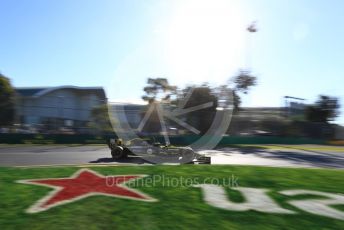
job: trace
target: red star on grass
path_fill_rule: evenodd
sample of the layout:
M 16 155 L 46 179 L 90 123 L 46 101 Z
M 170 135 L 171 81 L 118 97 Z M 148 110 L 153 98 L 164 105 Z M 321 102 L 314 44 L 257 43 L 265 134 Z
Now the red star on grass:
M 146 176 L 144 175 L 122 175 L 108 176 L 106 177 L 88 169 L 81 169 L 69 178 L 50 178 L 42 179 L 24 180 L 18 181 L 19 183 L 39 185 L 54 188 L 54 190 L 31 206 L 27 211 L 29 213 L 35 213 L 47 210 L 53 207 L 64 204 L 73 202 L 94 195 L 102 195 L 135 200 L 146 201 L 150 202 L 156 200 L 147 195 L 132 188 L 128 188 L 125 184 L 132 181 Z

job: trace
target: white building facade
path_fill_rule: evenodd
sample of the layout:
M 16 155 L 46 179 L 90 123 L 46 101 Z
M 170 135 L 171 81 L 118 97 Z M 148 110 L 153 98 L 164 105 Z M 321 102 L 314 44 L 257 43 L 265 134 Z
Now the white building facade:
M 87 87 L 65 86 L 61 86 L 57 87 L 48 87 L 26 88 L 16 88 L 17 95 L 16 110 L 16 115 L 19 123 L 29 125 L 45 125 L 48 129 L 54 127 L 70 127 L 77 128 L 86 127 L 87 123 L 91 120 L 91 112 L 93 108 L 107 103 L 104 89 L 101 87 Z

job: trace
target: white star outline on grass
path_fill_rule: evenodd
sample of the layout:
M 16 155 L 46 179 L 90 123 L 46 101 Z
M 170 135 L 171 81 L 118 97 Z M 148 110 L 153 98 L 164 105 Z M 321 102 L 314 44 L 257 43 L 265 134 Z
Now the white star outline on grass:
M 59 178 L 47 178 L 33 179 L 21 180 L 15 181 L 18 183 L 43 186 L 55 189 L 50 192 L 45 196 L 37 201 L 26 210 L 27 213 L 36 213 L 40 212 L 45 211 L 54 207 L 74 202 L 91 196 L 100 195 L 111 197 L 141 201 L 148 202 L 155 202 L 159 200 L 151 197 L 150 196 L 135 189 L 127 187 L 126 184 L 139 179 L 146 177 L 148 175 L 111 175 L 112 177 L 125 179 L 121 182 L 114 186 L 119 189 L 119 191 L 105 192 L 97 191 L 90 189 L 88 191 L 84 191 L 79 194 L 74 196 L 71 193 L 70 197 L 74 197 L 72 198 L 65 198 L 52 203 L 53 204 L 48 204 L 48 202 L 55 198 L 66 190 L 67 186 L 60 185 L 52 185 L 45 181 L 71 181 L 79 179 L 82 175 L 86 173 L 90 175 L 95 178 L 101 179 L 103 181 L 109 177 L 100 174 L 92 170 L 88 169 L 81 169 L 74 173 L 71 177 Z M 79 185 L 80 189 L 83 189 L 82 185 L 83 184 Z M 123 194 L 123 190 L 127 192 L 127 194 Z M 79 187 L 76 183 L 75 187 Z M 106 186 L 110 187 L 110 185 L 106 185 Z

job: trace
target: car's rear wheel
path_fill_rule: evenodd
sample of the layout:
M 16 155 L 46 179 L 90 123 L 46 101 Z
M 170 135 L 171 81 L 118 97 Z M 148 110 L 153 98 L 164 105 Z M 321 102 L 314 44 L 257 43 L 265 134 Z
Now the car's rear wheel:
M 116 160 L 126 157 L 127 153 L 126 155 L 126 151 L 124 151 L 123 147 L 119 146 L 117 146 L 111 150 L 111 154 L 113 159 Z

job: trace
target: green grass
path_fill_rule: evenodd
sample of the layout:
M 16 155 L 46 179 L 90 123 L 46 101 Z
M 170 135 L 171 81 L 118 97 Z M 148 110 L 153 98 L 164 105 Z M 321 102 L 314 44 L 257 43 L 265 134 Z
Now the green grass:
M 320 169 L 304 169 L 236 166 L 187 165 L 177 166 L 94 167 L 93 170 L 105 175 L 135 174 L 164 175 L 165 179 L 182 177 L 202 181 L 207 178 L 227 178 L 233 175 L 238 179 L 239 186 L 271 189 L 270 195 L 280 206 L 298 212 L 294 215 L 269 214 L 254 211 L 240 212 L 227 211 L 210 206 L 203 201 L 201 189 L 185 186 L 171 187 L 158 183 L 153 186 L 132 185 L 147 194 L 159 200 L 159 202 L 150 203 L 102 196 L 89 197 L 76 202 L 55 207 L 44 212 L 33 214 L 28 214 L 24 211 L 35 202 L 47 194 L 52 189 L 40 186 L 20 184 L 15 182 L 16 180 L 27 179 L 68 177 L 81 168 L 77 167 L 34 168 L 0 168 L 0 229 L 120 229 L 275 229 L 344 229 L 344 221 L 324 217 L 307 213 L 287 204 L 287 201 L 295 198 L 289 198 L 278 193 L 278 191 L 289 189 L 305 189 L 335 193 L 344 193 L 344 171 L 340 170 Z M 233 190 L 227 189 L 228 193 L 235 202 L 243 201 L 241 195 Z M 340 210 L 344 211 L 344 206 L 337 206 Z

